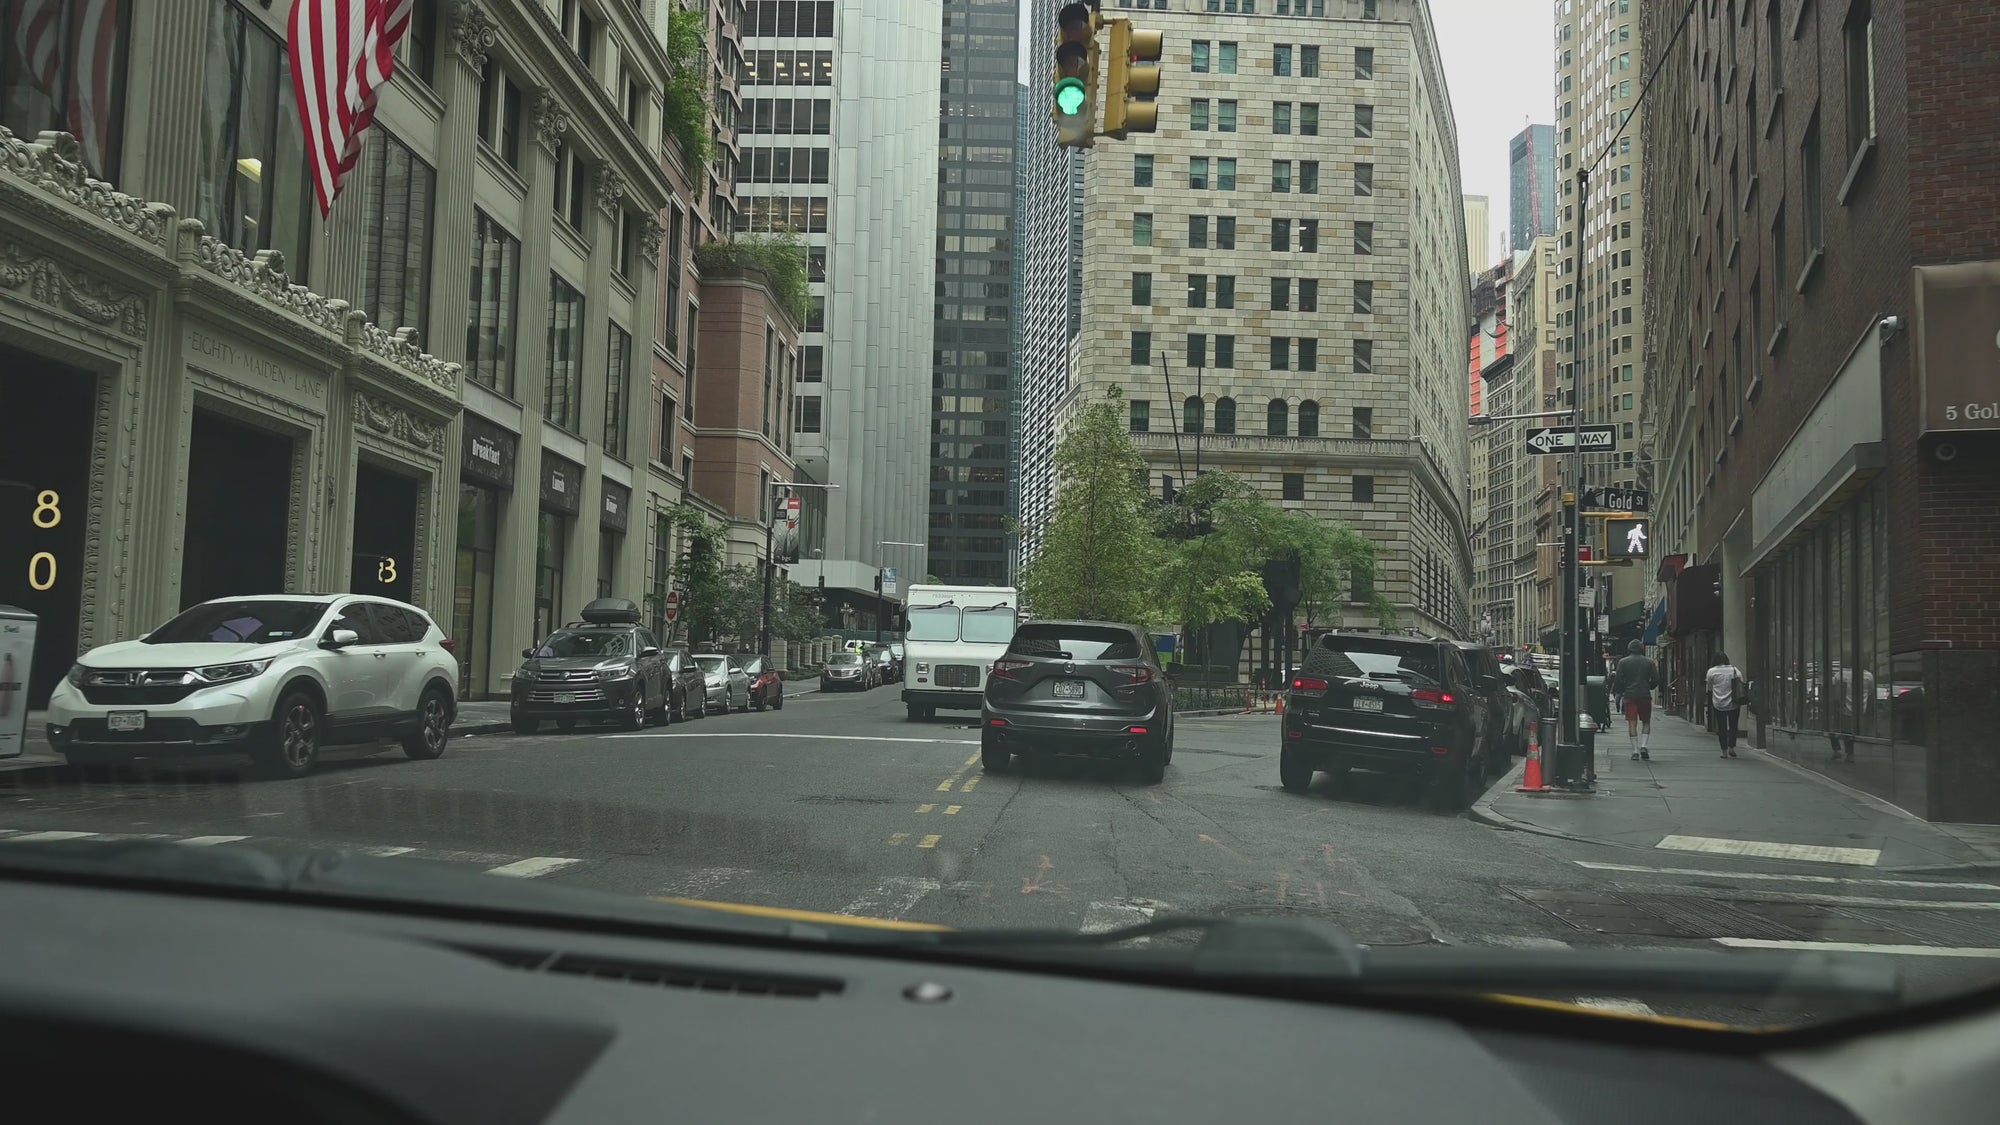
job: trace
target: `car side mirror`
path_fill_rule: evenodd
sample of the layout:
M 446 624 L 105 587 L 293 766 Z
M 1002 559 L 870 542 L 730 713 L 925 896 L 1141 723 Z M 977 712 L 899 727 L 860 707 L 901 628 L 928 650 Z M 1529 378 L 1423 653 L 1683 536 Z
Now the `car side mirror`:
M 522 656 L 526 659 L 533 659 L 535 655 L 535 649 L 532 647 L 527 647 L 522 650 Z
M 642 648 L 639 654 L 640 658 L 650 658 L 659 655 L 662 650 L 656 646 L 647 646 Z
M 320 647 L 331 650 L 336 650 L 358 644 L 359 638 L 357 631 L 342 628 L 332 630 L 320 643 Z

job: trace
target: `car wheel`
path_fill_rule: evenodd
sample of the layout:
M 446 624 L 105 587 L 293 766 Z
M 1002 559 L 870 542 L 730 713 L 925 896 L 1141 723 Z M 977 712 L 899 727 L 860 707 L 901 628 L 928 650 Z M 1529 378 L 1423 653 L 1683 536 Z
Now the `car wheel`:
M 318 706 L 312 697 L 303 691 L 293 691 L 284 696 L 274 714 L 274 729 L 267 747 L 257 760 L 260 770 L 268 776 L 289 779 L 305 777 L 316 762 L 322 730 L 322 717 Z
M 1167 753 L 1163 745 L 1159 750 L 1146 753 L 1139 761 L 1137 771 L 1140 782 L 1145 785 L 1158 785 L 1164 781 L 1167 769 Z
M 1312 765 L 1301 755 L 1289 750 L 1281 750 L 1280 761 L 1280 779 L 1282 788 L 1286 791 L 1297 794 L 1305 793 L 1310 787 L 1315 771 Z
M 983 772 L 1002 773 L 1008 771 L 1012 754 L 990 737 L 983 737 L 981 745 L 981 763 Z
M 782 709 L 785 698 L 782 682 L 771 703 L 772 709 Z
M 629 709 L 619 716 L 619 727 L 629 731 L 643 730 L 647 723 L 647 710 L 645 706 L 643 692 L 638 692 Z
M 417 731 L 403 737 L 401 743 L 407 757 L 414 760 L 434 760 L 444 755 L 447 746 L 452 716 L 451 708 L 445 691 L 438 687 L 431 687 L 425 691 L 419 706 Z
M 540 730 L 540 721 L 536 719 L 517 716 L 512 716 L 511 720 L 513 732 L 523 735 L 534 735 Z

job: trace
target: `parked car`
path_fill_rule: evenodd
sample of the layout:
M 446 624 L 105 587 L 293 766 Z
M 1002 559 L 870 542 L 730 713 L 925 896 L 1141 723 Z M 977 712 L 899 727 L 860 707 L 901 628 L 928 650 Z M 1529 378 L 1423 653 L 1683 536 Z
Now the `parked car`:
M 887 645 L 872 645 L 864 655 L 875 668 L 877 684 L 896 682 L 902 678 L 900 667 L 893 653 Z
M 706 716 L 706 676 L 689 651 L 683 647 L 671 647 L 664 651 L 670 688 L 669 711 L 672 719 L 699 718 Z
M 772 660 L 767 655 L 739 654 L 736 659 L 750 679 L 750 708 L 755 711 L 763 711 L 766 707 L 781 709 L 784 703 L 784 682 L 782 676 L 774 669 Z
M 1131 624 L 1092 621 L 1032 621 L 1018 626 L 1004 654 L 991 665 L 982 700 L 982 765 L 987 771 L 1004 771 L 1014 756 L 1080 755 L 1134 762 L 1149 785 L 1162 781 L 1172 755 L 1174 733 L 1172 694 L 1146 633 Z
M 821 673 L 820 686 L 825 691 L 840 689 L 866 690 L 875 686 L 876 669 L 858 652 L 837 652 L 830 655 Z
M 536 645 L 523 650 L 524 663 L 513 676 L 510 709 L 513 728 L 517 733 L 534 734 L 543 721 L 554 720 L 562 731 L 572 730 L 579 721 L 614 722 L 629 730 L 641 729 L 652 719 L 668 722 L 671 686 L 664 651 L 651 631 L 642 626 L 640 606 L 625 598 L 599 598 L 585 605 L 580 620 L 556 630 Z
M 694 660 L 703 673 L 705 684 L 705 707 L 717 709 L 725 713 L 732 710 L 747 711 L 750 706 L 750 678 L 735 658 L 721 654 L 695 654 Z
M 269 775 L 294 779 L 309 773 L 326 747 L 396 739 L 412 759 L 434 759 L 444 755 L 456 707 L 457 663 L 440 628 L 422 609 L 389 599 L 351 595 L 270 595 L 212 600 L 191 607 L 139 640 L 111 643 L 88 650 L 55 687 L 46 711 L 46 734 L 53 748 L 78 765 L 225 755 L 243 755 Z
M 1504 672 L 1493 649 L 1480 643 L 1455 642 L 1473 678 L 1473 690 L 1486 704 L 1486 717 L 1482 734 L 1486 767 L 1491 775 L 1506 771 L 1511 762 L 1514 735 L 1520 731 L 1517 703 L 1508 678 Z
M 1353 768 L 1399 773 L 1424 779 L 1433 805 L 1454 811 L 1464 808 L 1486 776 L 1484 725 L 1488 706 L 1461 651 L 1451 640 L 1345 628 L 1320 635 L 1287 689 L 1280 755 L 1280 781 L 1287 792 L 1304 793 L 1317 770 L 1342 775 Z

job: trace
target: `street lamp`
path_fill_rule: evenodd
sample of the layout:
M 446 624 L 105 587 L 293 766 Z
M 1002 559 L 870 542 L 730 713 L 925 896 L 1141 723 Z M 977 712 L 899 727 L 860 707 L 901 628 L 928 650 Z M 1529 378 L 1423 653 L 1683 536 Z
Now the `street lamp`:
M 817 488 L 829 491 L 841 489 L 840 484 L 816 484 L 808 482 L 774 481 L 772 485 L 775 502 L 771 516 L 767 521 L 767 537 L 764 564 L 762 611 L 760 624 L 759 653 L 768 659 L 771 655 L 771 629 L 773 614 L 774 582 L 776 567 L 774 556 L 775 525 L 778 511 L 784 510 L 783 497 L 779 490 L 797 488 Z
M 882 644 L 883 628 L 883 619 L 886 615 L 886 605 L 883 595 L 883 568 L 879 561 L 875 581 L 875 589 L 877 596 L 877 612 L 876 645 Z M 877 546 L 878 561 L 881 557 L 881 548 L 887 546 L 895 546 L 927 548 L 929 543 L 901 541 L 878 541 Z

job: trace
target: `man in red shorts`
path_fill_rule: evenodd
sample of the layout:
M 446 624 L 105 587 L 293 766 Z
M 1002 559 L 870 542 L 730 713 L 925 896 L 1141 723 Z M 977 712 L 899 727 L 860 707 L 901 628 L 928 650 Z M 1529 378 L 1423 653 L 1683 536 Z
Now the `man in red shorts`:
M 1651 658 L 1645 655 L 1641 641 L 1633 640 L 1628 647 L 1629 655 L 1621 658 L 1615 669 L 1614 680 L 1628 725 L 1628 739 L 1632 748 L 1631 759 L 1636 760 L 1650 760 L 1649 746 L 1653 690 L 1657 682 L 1657 666 Z

